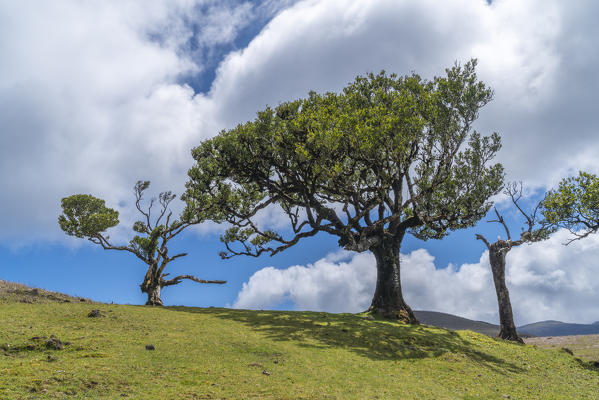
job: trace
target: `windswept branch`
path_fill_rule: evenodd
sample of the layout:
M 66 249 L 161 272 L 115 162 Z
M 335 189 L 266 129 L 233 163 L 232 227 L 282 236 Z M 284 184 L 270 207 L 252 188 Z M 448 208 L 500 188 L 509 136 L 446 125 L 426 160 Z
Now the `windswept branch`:
M 191 280 L 198 283 L 209 284 L 223 284 L 227 283 L 227 281 L 221 280 L 203 280 L 191 275 L 181 275 L 173 278 L 169 280 L 163 281 L 161 286 L 165 287 L 168 286 L 175 285 L 181 283 L 182 280 L 185 279 Z
M 141 252 L 128 246 L 114 246 L 108 242 L 108 238 L 103 236 L 103 235 L 99 233 L 87 239 L 93 243 L 98 244 L 105 250 L 116 250 L 127 251 L 133 254 L 146 264 L 148 261 Z

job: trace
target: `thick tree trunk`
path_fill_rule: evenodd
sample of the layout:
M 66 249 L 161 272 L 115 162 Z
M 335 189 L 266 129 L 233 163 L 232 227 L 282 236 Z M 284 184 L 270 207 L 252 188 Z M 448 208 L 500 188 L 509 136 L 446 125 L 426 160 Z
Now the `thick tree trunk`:
M 140 286 L 142 293 L 146 293 L 148 295 L 148 299 L 145 305 L 159 306 L 163 306 L 161 298 L 161 290 L 163 281 L 158 277 L 156 276 L 157 266 L 155 265 L 149 265 L 149 267 L 142 283 Z
M 513 318 L 513 314 L 508 289 L 505 283 L 505 260 L 507 252 L 505 248 L 498 247 L 491 245 L 489 254 L 494 283 L 498 300 L 500 323 L 500 332 L 498 337 L 507 340 L 523 343 L 517 332 Z
M 161 298 L 161 287 L 158 283 L 154 285 L 149 286 L 147 291 L 148 299 L 146 303 L 146 305 L 157 306 L 163 306 L 163 304 Z
M 377 280 L 375 292 L 371 305 L 368 311 L 390 319 L 396 319 L 406 323 L 414 324 L 418 323 L 411 308 L 404 301 L 401 288 L 400 271 L 400 249 L 401 239 L 385 240 L 371 249 L 375 256 L 377 265 Z

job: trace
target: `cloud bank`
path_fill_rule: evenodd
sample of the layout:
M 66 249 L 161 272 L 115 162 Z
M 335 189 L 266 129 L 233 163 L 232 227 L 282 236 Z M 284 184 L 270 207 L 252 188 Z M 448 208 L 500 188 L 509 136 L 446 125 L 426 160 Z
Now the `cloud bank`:
M 5 243 L 65 240 L 56 223 L 61 198 L 72 193 L 91 193 L 106 199 L 110 206 L 118 208 L 127 225 L 133 220 L 131 188 L 137 179 L 151 179 L 154 189 L 181 192 L 192 160 L 188 151 L 202 140 L 253 117 L 264 106 L 307 95 L 308 90 L 339 90 L 357 75 L 382 69 L 402 74 L 416 71 L 428 79 L 456 61 L 479 57 L 480 77 L 495 89 L 495 100 L 482 113 L 477 127 L 485 134 L 495 130 L 503 136 L 504 147 L 498 158 L 506 165 L 508 178 L 551 187 L 559 177 L 580 168 L 599 173 L 595 160 L 599 157 L 594 97 L 599 89 L 599 53 L 594 42 L 599 32 L 594 16 L 599 13 L 599 4 L 589 0 L 580 2 L 497 0 L 490 5 L 484 0 L 423 1 L 371 0 L 319 0 L 264 2 L 189 0 L 146 2 L 82 2 L 63 0 L 50 3 L 0 1 L 0 113 L 0 186 L 6 195 L 0 197 L 0 239 Z M 245 47 L 222 54 L 223 48 L 234 48 L 235 39 L 259 18 L 271 20 Z M 185 82 L 201 78 L 212 64 L 218 64 L 209 92 L 199 94 Z
M 569 235 L 568 231 L 560 231 L 546 241 L 530 245 L 525 245 L 512 249 L 507 258 L 506 281 L 510 292 L 516 323 L 520 325 L 543 320 L 560 320 L 566 322 L 590 323 L 599 320 L 599 282 L 596 278 L 599 266 L 599 234 L 563 247 Z M 312 264 L 281 269 L 266 267 L 254 273 L 240 291 L 234 304 L 234 308 L 269 309 L 291 302 L 294 309 L 334 312 L 361 312 L 369 307 L 376 281 L 376 270 L 374 257 L 369 253 L 358 254 L 344 251 L 332 254 Z M 425 248 L 401 255 L 402 286 L 407 303 L 414 309 L 446 312 L 477 320 L 498 323 L 497 302 L 488 259 L 488 250 L 483 253 L 478 263 L 436 269 L 433 257 Z

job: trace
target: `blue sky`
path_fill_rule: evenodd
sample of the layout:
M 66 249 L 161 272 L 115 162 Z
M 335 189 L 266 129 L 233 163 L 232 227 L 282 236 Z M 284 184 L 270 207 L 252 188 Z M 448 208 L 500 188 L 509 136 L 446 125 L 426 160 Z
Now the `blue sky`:
M 192 147 L 222 130 L 252 118 L 260 108 L 307 95 L 308 90 L 339 90 L 357 75 L 383 69 L 403 75 L 415 71 L 430 79 L 457 61 L 479 58 L 479 77 L 495 90 L 495 100 L 482 110 L 475 128 L 486 134 L 499 131 L 504 145 L 497 160 L 505 165 L 508 180 L 524 181 L 530 205 L 562 178 L 581 169 L 598 173 L 599 141 L 595 122 L 599 56 L 594 40 L 599 32 L 591 16 L 597 15 L 597 5 L 589 0 L 567 5 L 561 1 L 455 0 L 446 2 L 381 0 L 237 1 L 190 0 L 145 2 L 79 2 L 66 0 L 50 3 L 0 1 L 0 185 L 5 191 L 0 201 L 0 278 L 106 301 L 137 304 L 146 301 L 138 286 L 145 267 L 130 254 L 103 250 L 63 235 L 56 222 L 61 198 L 74 193 L 90 193 L 102 198 L 121 212 L 122 226 L 110 233 L 116 241 L 127 241 L 134 218 L 132 185 L 140 178 L 152 181 L 151 191 L 183 191 Z M 371 256 L 339 252 L 336 237 L 318 235 L 274 257 L 219 259 L 221 228 L 209 224 L 182 236 L 173 246 L 190 254 L 170 265 L 171 273 L 190 273 L 206 279 L 226 279 L 227 286 L 183 284 L 163 290 L 165 304 L 259 308 L 312 309 L 355 312 L 367 307 L 373 288 L 373 268 Z M 565 248 L 566 233 L 559 232 L 547 242 L 515 249 L 508 255 L 508 278 L 517 324 L 549 319 L 589 322 L 599 320 L 598 241 L 594 236 Z M 474 228 L 457 232 L 442 240 L 423 242 L 407 236 L 402 248 L 404 290 L 407 301 L 415 308 L 437 310 L 493 322 L 497 320 L 496 302 L 483 245 L 473 234 L 503 235 L 499 225 L 482 221 Z M 523 223 L 500 195 L 497 199 L 515 234 Z

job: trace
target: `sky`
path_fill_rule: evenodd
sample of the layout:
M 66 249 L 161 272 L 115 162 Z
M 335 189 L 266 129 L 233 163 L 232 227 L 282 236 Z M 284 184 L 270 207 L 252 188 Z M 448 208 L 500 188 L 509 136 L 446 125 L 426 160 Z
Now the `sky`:
M 523 181 L 525 192 L 524 206 L 530 207 L 563 178 L 582 170 L 599 174 L 599 131 L 596 120 L 599 86 L 598 3 L 593 1 L 527 0 L 454 0 L 442 2 L 430 0 L 266 0 L 262 1 L 172 0 L 89 1 L 61 0 L 50 2 L 0 0 L 0 278 L 107 302 L 141 304 L 146 301 L 138 286 L 145 271 L 143 264 L 130 254 L 96 248 L 90 242 L 65 236 L 57 224 L 61 198 L 77 193 L 92 193 L 120 212 L 121 224 L 109 232 L 113 241 L 127 243 L 135 217 L 132 187 L 137 180 L 150 180 L 153 194 L 168 190 L 181 194 L 193 160 L 189 150 L 221 131 L 251 119 L 263 108 L 306 96 L 309 91 L 339 91 L 358 75 L 384 70 L 402 75 L 416 72 L 429 80 L 454 64 L 478 58 L 478 77 L 494 89 L 494 100 L 482 110 L 474 127 L 485 135 L 498 131 L 504 144 L 496 159 L 505 166 L 507 181 Z M 219 259 L 221 226 L 208 222 L 184 234 L 172 247 L 190 254 L 169 264 L 170 274 L 189 273 L 204 279 L 226 279 L 227 285 L 200 285 L 189 281 L 163 290 L 164 303 L 199 306 L 358 312 L 369 307 L 376 275 L 372 254 L 340 251 L 335 237 L 320 234 L 274 257 Z M 560 231 L 544 242 L 514 248 L 507 256 L 507 280 L 517 325 L 548 319 L 585 323 L 599 320 L 599 234 L 564 247 L 569 233 Z M 497 323 L 497 306 L 486 250 L 474 235 L 481 232 L 491 239 L 503 234 L 500 226 L 484 220 L 473 228 L 453 233 L 443 240 L 423 242 L 408 236 L 401 247 L 402 276 L 405 299 L 415 309 L 440 311 Z M 522 221 L 503 196 L 494 199 L 515 233 L 520 231 Z

